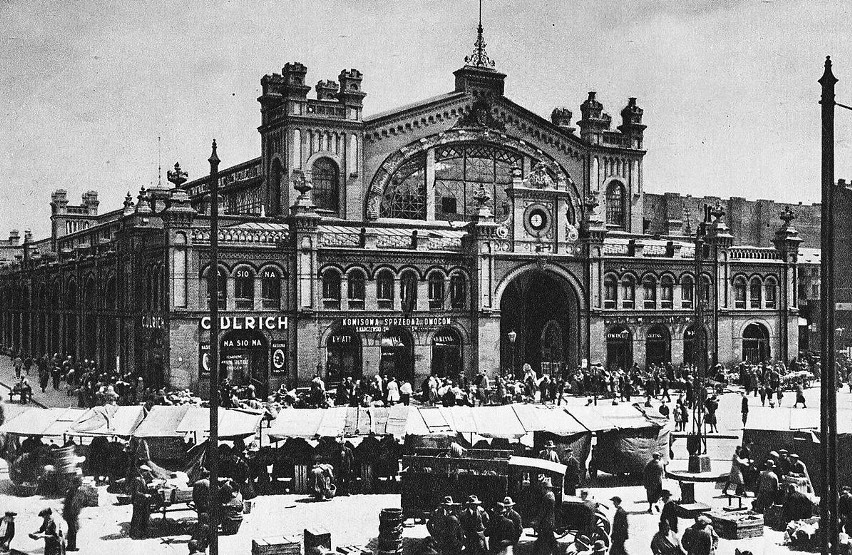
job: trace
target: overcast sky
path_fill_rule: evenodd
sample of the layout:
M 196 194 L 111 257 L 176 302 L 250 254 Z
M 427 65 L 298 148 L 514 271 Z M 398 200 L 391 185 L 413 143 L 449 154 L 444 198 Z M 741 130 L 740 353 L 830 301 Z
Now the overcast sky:
M 0 238 L 11 228 L 31 228 L 38 239 L 48 235 L 50 192 L 64 187 L 75 205 L 85 190 L 98 190 L 103 212 L 118 208 L 125 194 L 157 181 L 157 136 L 162 137 L 162 172 L 179 160 L 192 179 L 206 173 L 211 138 L 218 139 L 223 168 L 259 156 L 259 78 L 280 70 L 287 61 L 300 61 L 308 67 L 308 83 L 335 78 L 344 67 L 363 71 L 366 114 L 378 112 L 452 90 L 454 71 L 473 48 L 477 14 L 477 0 L 363 0 L 155 2 L 0 0 L 0 78 L 3 116 L 0 125 Z M 506 96 L 547 118 L 554 106 L 568 106 L 576 116 L 588 91 L 595 90 L 616 123 L 629 95 L 645 110 L 646 135 L 645 182 L 646 190 L 812 202 L 819 201 L 819 79 L 825 56 L 831 54 L 838 78 L 838 101 L 852 105 L 852 44 L 849 25 L 852 2 L 844 1 L 744 0 L 660 0 L 532 1 L 484 0 L 484 24 L 488 53 L 507 76 Z M 837 109 L 837 177 L 852 178 L 852 112 Z

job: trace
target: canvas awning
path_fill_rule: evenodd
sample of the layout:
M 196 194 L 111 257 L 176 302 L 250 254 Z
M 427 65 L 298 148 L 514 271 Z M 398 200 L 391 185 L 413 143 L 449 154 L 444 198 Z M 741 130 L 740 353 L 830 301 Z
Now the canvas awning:
M 636 429 L 655 427 L 661 427 L 666 423 L 664 418 L 657 419 L 646 416 L 644 412 L 631 404 L 625 403 L 615 405 L 604 403 L 596 406 L 592 405 L 580 407 L 572 407 L 568 412 L 590 431 L 596 432 L 613 430 Z
M 333 407 L 326 409 L 285 409 L 279 412 L 278 416 L 270 426 L 269 435 L 274 441 L 289 437 L 310 439 L 316 437 L 361 437 L 370 435 L 383 436 L 388 434 L 401 439 L 407 432 L 410 408 L 402 405 L 387 408 L 375 407 Z
M 130 437 L 142 421 L 144 416 L 144 409 L 140 406 L 127 406 L 107 405 L 92 408 L 86 411 L 69 429 L 68 434 L 87 437 L 104 436 Z
M 524 429 L 529 433 L 538 432 L 549 432 L 561 436 L 566 436 L 588 432 L 586 428 L 564 408 L 532 404 L 514 404 L 512 408 Z
M 84 413 L 86 409 L 70 408 L 51 408 L 47 409 L 31 408 L 0 426 L 0 431 L 9 434 L 33 436 L 64 436 L 76 421 L 77 422 Z
M 218 411 L 218 438 L 225 439 L 250 436 L 257 432 L 263 416 L 262 412 L 233 409 L 220 409 Z M 192 406 L 188 409 L 175 429 L 176 433 L 181 434 L 194 433 L 202 437 L 210 436 L 210 408 Z
M 180 423 L 190 408 L 188 405 L 174 406 L 154 405 L 137 428 L 133 434 L 133 437 L 146 438 L 154 438 L 183 437 L 184 434 L 178 432 L 177 429 Z

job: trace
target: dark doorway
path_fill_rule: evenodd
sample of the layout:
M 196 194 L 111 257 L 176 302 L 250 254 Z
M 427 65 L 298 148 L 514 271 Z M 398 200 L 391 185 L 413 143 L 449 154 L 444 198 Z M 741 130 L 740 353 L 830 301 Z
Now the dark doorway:
M 650 328 L 646 335 L 646 367 L 653 365 L 662 365 L 671 361 L 670 336 L 668 331 L 664 326 L 658 325 Z
M 444 328 L 435 333 L 432 340 L 432 350 L 431 373 L 439 377 L 450 377 L 454 379 L 462 372 L 461 343 L 460 337 L 456 331 L 450 328 Z
M 349 328 L 341 328 L 328 337 L 326 344 L 327 349 L 326 376 L 327 385 L 339 385 L 345 378 L 350 377 L 355 381 L 362 377 L 362 348 L 361 340 L 358 334 Z
M 612 370 L 629 370 L 633 361 L 632 336 L 629 330 L 623 326 L 617 326 L 612 328 L 606 333 L 607 355 L 607 369 Z
M 268 358 L 268 343 L 262 333 L 256 330 L 235 330 L 227 333 L 222 337 L 220 349 L 220 365 L 221 369 L 220 379 L 230 378 L 233 385 L 253 385 L 258 398 L 265 399 L 267 395 L 269 363 Z
M 579 346 L 579 312 L 577 296 L 568 282 L 552 272 L 537 270 L 521 274 L 508 285 L 501 298 L 500 308 L 501 322 L 501 367 L 506 375 L 513 373 L 519 375 L 524 363 L 529 363 L 537 372 L 552 373 L 563 364 L 576 365 Z M 515 337 L 515 342 L 510 341 L 510 337 Z
M 382 335 L 381 347 L 380 374 L 387 376 L 392 376 L 400 380 L 407 380 L 413 383 L 414 373 L 414 345 L 413 338 L 410 332 L 403 328 L 390 328 Z
M 743 353 L 743 360 L 752 363 L 757 363 L 767 361 L 770 357 L 769 334 L 765 326 L 755 323 L 747 325 L 743 333 L 742 347 Z

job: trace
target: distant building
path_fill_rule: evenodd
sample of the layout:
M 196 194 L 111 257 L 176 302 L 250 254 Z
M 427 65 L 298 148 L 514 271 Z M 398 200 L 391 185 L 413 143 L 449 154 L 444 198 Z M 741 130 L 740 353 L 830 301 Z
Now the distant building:
M 150 383 L 208 391 L 209 302 L 217 302 L 222 312 L 222 367 L 238 383 L 253 383 L 262 394 L 283 384 L 305 384 L 318 371 L 330 382 L 383 372 L 419 382 L 430 373 L 453 376 L 481 369 L 493 375 L 519 370 L 525 361 L 544 373 L 600 361 L 611 367 L 694 361 L 694 303 L 706 302 L 708 337 L 721 362 L 791 358 L 798 353 L 798 299 L 796 281 L 799 235 L 790 223 L 794 213 L 766 201 L 725 200 L 720 206 L 689 197 L 646 194 L 643 173 L 646 127 L 636 98 L 626 100 L 617 130 L 593 91 L 582 103 L 576 126 L 569 109 L 558 107 L 545 119 L 504 96 L 505 75 L 493 69 L 480 36 L 474 53 L 454 75 L 454 87 L 446 94 L 364 118 L 363 74 L 351 68 L 316 84 L 316 98 L 308 98 L 307 67 L 297 62 L 261 79 L 260 155 L 221 171 L 220 298 L 210 300 L 206 286 L 210 265 L 209 179 L 188 180 L 178 166 L 168 174 L 172 186 L 143 189 L 113 213 L 97 214 L 97 194 L 87 192 L 79 206 L 69 206 L 65 190 L 53 193 L 52 236 L 3 270 L 0 280 L 0 338 L 6 348 L 36 353 L 63 352 L 144 375 Z M 694 276 L 694 230 L 712 208 L 704 273 Z M 795 207 L 810 230 L 812 207 Z M 710 284 L 696 299 L 695 281 Z

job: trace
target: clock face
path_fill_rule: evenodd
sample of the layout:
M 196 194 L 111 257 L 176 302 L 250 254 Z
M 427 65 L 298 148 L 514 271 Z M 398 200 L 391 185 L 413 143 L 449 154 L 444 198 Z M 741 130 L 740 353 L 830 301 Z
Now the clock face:
M 526 212 L 524 221 L 527 232 L 534 236 L 539 237 L 547 233 L 551 226 L 551 218 L 550 213 L 544 205 L 538 204 L 529 207 Z
M 532 214 L 530 218 L 530 222 L 531 226 L 535 229 L 541 229 L 544 223 L 544 219 L 541 213 L 536 212 Z

